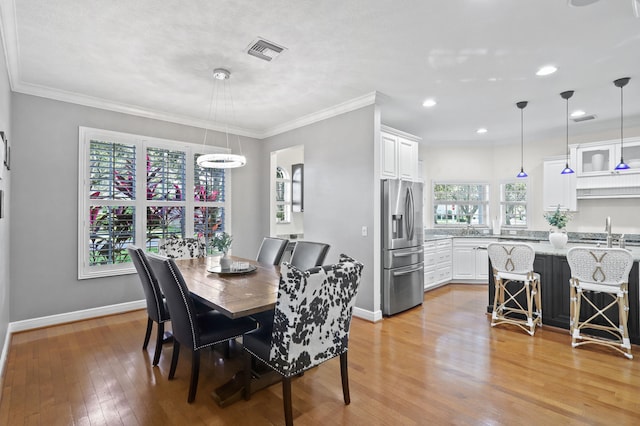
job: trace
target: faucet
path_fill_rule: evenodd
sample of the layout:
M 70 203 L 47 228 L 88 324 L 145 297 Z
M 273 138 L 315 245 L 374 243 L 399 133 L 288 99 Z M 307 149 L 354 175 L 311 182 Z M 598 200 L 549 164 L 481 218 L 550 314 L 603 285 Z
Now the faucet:
M 611 248 L 612 247 L 613 239 L 611 233 L 611 218 L 609 215 L 606 219 L 605 226 L 605 232 L 607 232 L 607 236 L 606 238 L 607 244 L 607 248 Z

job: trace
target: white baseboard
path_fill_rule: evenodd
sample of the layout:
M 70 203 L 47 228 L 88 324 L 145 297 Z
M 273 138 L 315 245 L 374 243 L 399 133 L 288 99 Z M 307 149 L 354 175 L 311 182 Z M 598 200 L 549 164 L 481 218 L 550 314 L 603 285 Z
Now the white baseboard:
M 87 319 L 103 316 L 126 312 L 134 310 L 146 308 L 146 300 L 141 300 L 112 305 L 77 311 L 25 320 L 13 322 L 9 323 L 7 336 L 11 333 L 39 328 Z
M 11 339 L 11 334 L 9 330 L 7 330 L 3 347 L 2 352 L 0 356 L 0 389 L 2 389 L 4 382 L 4 377 L 9 348 L 10 343 Z
M 380 310 L 376 311 L 371 311 L 356 307 L 354 307 L 353 316 L 372 322 L 376 322 L 382 320 L 382 313 Z

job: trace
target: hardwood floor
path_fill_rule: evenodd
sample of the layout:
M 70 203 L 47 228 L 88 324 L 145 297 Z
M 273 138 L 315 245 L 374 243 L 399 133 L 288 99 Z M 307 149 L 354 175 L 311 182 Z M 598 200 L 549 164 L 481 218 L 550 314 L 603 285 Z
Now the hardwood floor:
M 293 380 L 294 422 L 299 425 L 376 425 L 477 424 L 490 425 L 637 424 L 640 417 L 640 348 L 632 348 L 636 358 L 630 361 L 611 350 L 599 347 L 571 349 L 569 334 L 541 328 L 533 338 L 513 326 L 490 327 L 486 312 L 487 286 L 451 285 L 426 293 L 423 306 L 374 324 L 353 318 L 349 355 L 351 405 L 343 405 L 338 357 Z M 205 351 L 202 358 L 199 387 L 194 404 L 186 404 L 191 359 L 187 350 L 182 353 L 174 381 L 167 381 L 172 345 L 165 345 L 159 365 L 152 369 L 153 342 L 145 352 L 141 350 L 146 323 L 144 310 L 15 334 L 11 343 L 0 406 L 0 425 L 42 424 L 47 425 L 198 425 L 284 425 L 280 384 L 254 394 L 250 402 L 241 401 L 226 408 L 219 408 L 209 395 L 212 389 L 229 378 L 242 362 L 240 356 L 224 362 L 220 353 Z

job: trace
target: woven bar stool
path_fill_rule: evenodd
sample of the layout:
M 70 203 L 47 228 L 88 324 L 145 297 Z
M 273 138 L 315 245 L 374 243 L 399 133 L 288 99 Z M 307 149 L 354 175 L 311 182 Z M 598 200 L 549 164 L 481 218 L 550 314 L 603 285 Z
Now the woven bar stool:
M 628 299 L 628 278 L 634 261 L 631 253 L 624 249 L 613 248 L 574 247 L 567 252 L 567 259 L 571 270 L 570 287 L 570 297 L 571 317 L 570 328 L 572 340 L 572 347 L 590 343 L 610 347 L 620 352 L 629 359 L 633 359 L 627 325 L 629 308 Z M 602 293 L 608 296 L 604 306 L 600 307 L 587 295 L 595 293 Z M 581 310 L 582 300 L 586 303 L 588 313 L 581 318 Z M 606 315 L 607 311 L 613 311 L 617 306 L 617 313 L 613 312 L 611 316 Z M 600 332 L 601 336 L 591 335 L 594 331 Z M 612 319 L 617 317 L 617 323 Z
M 542 315 L 540 285 L 540 275 L 532 270 L 535 257 L 535 252 L 531 245 L 523 243 L 490 243 L 487 248 L 493 271 L 495 282 L 495 291 L 491 324 L 492 327 L 503 323 L 516 325 L 531 335 L 534 335 L 536 326 L 542 326 Z M 513 282 L 519 285 L 510 284 Z

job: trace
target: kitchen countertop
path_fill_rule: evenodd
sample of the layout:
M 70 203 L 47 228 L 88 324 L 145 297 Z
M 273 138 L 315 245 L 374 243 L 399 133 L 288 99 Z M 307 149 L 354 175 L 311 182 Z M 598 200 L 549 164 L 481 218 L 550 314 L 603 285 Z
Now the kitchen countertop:
M 568 243 L 566 248 L 560 249 L 554 248 L 548 240 L 540 240 L 539 238 L 524 236 L 514 236 L 485 234 L 475 235 L 451 235 L 435 234 L 433 235 L 425 235 L 424 242 L 435 241 L 456 238 L 463 238 L 484 239 L 505 242 L 511 241 L 514 242 L 525 242 L 531 245 L 534 249 L 536 253 L 540 254 L 560 256 L 566 256 L 567 251 L 572 247 L 580 246 L 597 247 L 597 244 L 592 240 L 585 241 L 575 240 Z M 632 245 L 627 245 L 626 249 L 630 251 L 635 261 L 640 261 L 640 246 Z M 600 247 L 606 247 L 606 244 L 601 244 Z

